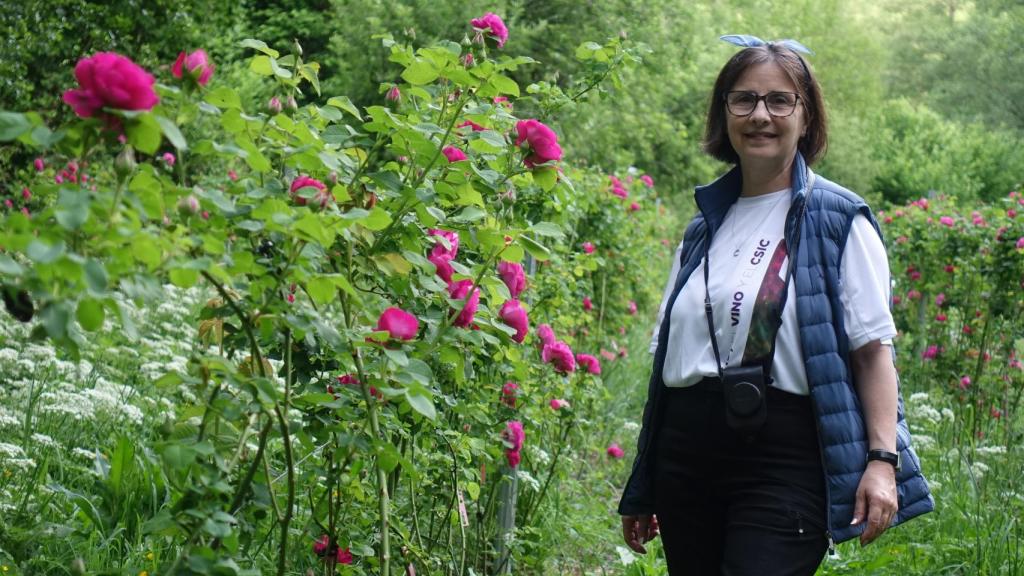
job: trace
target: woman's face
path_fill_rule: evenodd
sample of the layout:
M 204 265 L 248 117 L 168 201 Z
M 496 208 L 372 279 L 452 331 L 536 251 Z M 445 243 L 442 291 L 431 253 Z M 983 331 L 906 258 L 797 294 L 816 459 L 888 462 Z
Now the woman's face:
M 746 169 L 776 171 L 788 165 L 794 159 L 799 139 L 806 131 L 805 111 L 802 102 L 798 101 L 795 109 L 791 115 L 783 117 L 770 115 L 765 100 L 760 100 L 748 116 L 736 116 L 726 109 L 727 129 L 728 137 L 740 160 L 740 165 Z M 771 61 L 749 67 L 729 90 L 753 92 L 760 96 L 773 92 L 797 93 L 797 88 L 780 67 Z

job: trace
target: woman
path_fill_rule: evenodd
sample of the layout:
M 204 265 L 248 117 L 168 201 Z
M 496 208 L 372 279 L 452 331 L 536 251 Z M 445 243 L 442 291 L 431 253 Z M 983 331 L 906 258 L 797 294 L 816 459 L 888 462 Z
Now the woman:
M 859 536 L 862 546 L 870 543 L 890 526 L 931 510 L 934 504 L 909 442 L 890 340 L 897 334 L 889 310 L 889 271 L 880 232 L 868 206 L 855 194 L 817 175 L 808 168 L 827 148 L 827 123 L 819 84 L 799 53 L 811 53 L 796 41 L 765 42 L 751 36 L 727 36 L 722 39 L 744 47 L 720 71 L 710 102 L 704 148 L 713 157 L 736 165 L 729 173 L 695 192 L 699 211 L 687 228 L 667 284 L 652 348 L 655 358 L 634 467 L 619 506 L 626 543 L 637 552 L 660 532 L 671 574 L 813 574 L 832 544 Z

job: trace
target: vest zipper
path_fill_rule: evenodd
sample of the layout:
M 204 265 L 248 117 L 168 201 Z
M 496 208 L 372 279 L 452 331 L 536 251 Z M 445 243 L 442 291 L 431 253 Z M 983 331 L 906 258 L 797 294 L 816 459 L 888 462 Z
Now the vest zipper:
M 827 474 L 827 470 L 822 442 L 820 423 L 817 414 L 817 405 L 812 393 L 809 392 L 817 434 L 817 440 L 819 448 L 819 455 L 823 470 L 826 501 L 826 535 L 828 543 L 828 555 L 834 558 L 836 555 L 835 545 L 831 531 L 831 503 L 829 485 Z

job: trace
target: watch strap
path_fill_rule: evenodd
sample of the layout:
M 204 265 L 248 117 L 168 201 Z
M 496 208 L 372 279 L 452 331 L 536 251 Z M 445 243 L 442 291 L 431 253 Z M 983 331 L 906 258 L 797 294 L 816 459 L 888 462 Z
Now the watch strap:
M 901 467 L 901 459 L 900 454 L 880 449 L 872 449 L 867 452 L 866 461 L 882 461 L 891 464 L 895 470 L 899 471 Z

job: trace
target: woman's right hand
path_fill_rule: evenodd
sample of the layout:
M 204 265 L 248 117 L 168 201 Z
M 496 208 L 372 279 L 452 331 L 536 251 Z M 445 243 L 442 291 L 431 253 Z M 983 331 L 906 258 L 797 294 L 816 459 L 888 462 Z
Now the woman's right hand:
M 656 515 L 625 515 L 621 517 L 624 540 L 628 547 L 634 551 L 641 554 L 646 554 L 646 550 L 643 544 L 652 540 L 658 535 L 659 528 Z

